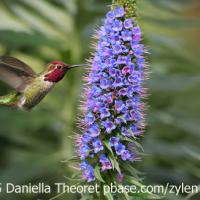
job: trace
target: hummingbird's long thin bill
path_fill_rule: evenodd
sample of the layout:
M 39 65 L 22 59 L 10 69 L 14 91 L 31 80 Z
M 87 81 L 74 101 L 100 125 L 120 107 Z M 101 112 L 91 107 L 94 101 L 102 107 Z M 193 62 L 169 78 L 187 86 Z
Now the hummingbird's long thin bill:
M 69 67 L 67 68 L 70 69 L 78 67 L 81 67 L 88 66 L 88 64 L 80 64 L 76 65 L 72 65 Z

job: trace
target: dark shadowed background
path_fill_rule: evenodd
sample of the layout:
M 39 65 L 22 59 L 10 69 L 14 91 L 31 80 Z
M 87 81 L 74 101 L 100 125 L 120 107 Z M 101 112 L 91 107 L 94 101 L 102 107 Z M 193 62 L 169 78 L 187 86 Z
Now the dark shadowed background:
M 151 79 L 145 84 L 149 88 L 149 110 L 147 114 L 148 127 L 142 142 L 146 155 L 142 162 L 135 164 L 136 168 L 145 173 L 145 184 L 180 184 L 184 182 L 185 184 L 196 185 L 200 184 L 200 56 L 200 4 L 198 0 L 138 0 L 140 26 L 144 33 L 144 40 L 150 53 L 148 57 L 151 71 Z M 56 182 L 69 182 L 64 176 L 70 176 L 72 171 L 63 161 L 75 154 L 73 143 L 71 136 L 77 131 L 76 120 L 79 112 L 78 107 L 80 103 L 82 87 L 82 77 L 84 70 L 78 68 L 69 72 L 65 80 L 58 84 L 54 90 L 47 96 L 43 102 L 30 113 L 11 110 L 7 108 L 0 108 L 0 182 L 4 184 L 10 182 L 21 185 L 31 183 L 35 184 L 42 182 L 52 185 Z M 101 24 L 101 20 L 109 8 L 110 1 L 97 0 L 0 0 L 0 55 L 9 55 L 14 56 L 31 65 L 39 73 L 50 60 L 61 60 L 72 64 L 84 63 L 90 54 L 91 37 L 96 27 Z M 54 196 L 53 191 L 50 195 L 26 194 L 7 194 L 0 192 L 0 200 L 47 199 Z M 0 82 L 0 95 L 7 93 L 10 89 Z M 80 199 L 75 195 L 66 194 L 57 199 Z M 172 200 L 184 199 L 170 194 L 167 199 Z M 198 200 L 200 196 L 196 195 L 190 199 Z

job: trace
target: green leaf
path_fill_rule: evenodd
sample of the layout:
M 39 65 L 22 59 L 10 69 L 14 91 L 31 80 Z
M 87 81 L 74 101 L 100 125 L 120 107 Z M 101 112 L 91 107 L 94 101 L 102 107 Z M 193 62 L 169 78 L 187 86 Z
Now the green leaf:
M 115 158 L 114 160 L 114 164 L 115 168 L 118 172 L 120 175 L 121 173 L 121 172 L 119 164 Z
M 123 193 L 122 194 L 123 199 L 127 200 L 131 200 L 130 199 L 129 195 L 125 192 Z
M 108 142 L 109 141 L 103 141 L 103 142 L 106 147 L 111 153 L 113 155 L 114 157 L 114 155 L 113 151 Z
M 108 155 L 109 160 L 111 161 L 112 167 L 114 170 L 115 168 L 115 162 L 112 156 L 110 155 Z
M 94 170 L 95 175 L 98 180 L 104 183 L 105 183 L 105 182 L 102 177 L 101 175 L 100 168 L 97 164 Z
M 75 156 L 71 158 L 63 161 L 61 162 L 67 163 L 71 163 L 80 162 L 80 158 L 77 156 Z
M 127 162 L 123 164 L 122 167 L 123 171 L 127 171 L 128 172 L 138 180 L 141 180 L 141 178 L 139 178 L 139 174 L 140 176 L 144 176 L 144 173 L 141 172 L 134 168 L 133 165 L 132 165 Z
M 119 164 L 114 156 L 110 155 L 109 154 L 109 158 L 112 164 L 113 168 L 117 170 L 120 175 L 121 173 L 121 172 Z
M 122 140 L 130 142 L 134 144 L 141 150 L 144 152 L 144 150 L 141 144 L 134 140 L 127 137 L 121 137 Z
M 60 8 L 57 8 L 47 1 L 34 1 L 24 0 L 20 0 L 20 1 L 34 9 L 34 11 L 41 13 L 39 14 L 46 18 L 51 22 L 55 24 L 58 28 L 65 32 L 70 31 L 72 30 L 73 26 L 72 19 L 68 12 L 63 12 L 65 11 Z M 63 22 L 64 22 L 68 25 L 67 26 L 63 26 Z
M 138 181 L 133 177 L 129 176 L 126 176 L 125 178 L 127 182 L 135 185 L 139 187 L 139 188 L 144 187 L 146 186 L 144 185 Z M 148 199 L 160 199 L 164 198 L 160 196 L 149 192 L 147 191 L 146 195 L 147 194 L 148 195 Z
M 114 200 L 112 194 L 110 193 L 106 193 L 105 195 L 108 200 Z

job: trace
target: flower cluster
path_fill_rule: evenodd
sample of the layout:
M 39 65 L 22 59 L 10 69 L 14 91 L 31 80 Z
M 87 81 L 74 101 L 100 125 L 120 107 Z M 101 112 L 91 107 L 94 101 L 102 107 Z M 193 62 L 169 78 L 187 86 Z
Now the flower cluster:
M 83 134 L 77 139 L 79 157 L 82 159 L 81 168 L 83 171 L 83 178 L 89 182 L 95 180 L 95 166 L 98 165 L 101 169 L 102 173 L 107 170 L 114 169 L 109 154 L 112 152 L 117 160 L 133 162 L 138 158 L 134 148 L 130 148 L 129 141 L 139 136 L 143 133 L 144 125 L 144 118 L 143 116 L 144 104 L 141 99 L 145 96 L 144 90 L 142 85 L 145 78 L 145 73 L 144 46 L 140 43 L 141 39 L 141 31 L 136 21 L 131 18 L 126 18 L 124 8 L 118 6 L 113 10 L 108 12 L 103 25 L 98 32 L 98 42 L 95 53 L 91 60 L 91 70 L 87 79 L 88 87 L 85 92 L 85 102 L 83 106 L 84 118 L 81 122 L 83 126 Z

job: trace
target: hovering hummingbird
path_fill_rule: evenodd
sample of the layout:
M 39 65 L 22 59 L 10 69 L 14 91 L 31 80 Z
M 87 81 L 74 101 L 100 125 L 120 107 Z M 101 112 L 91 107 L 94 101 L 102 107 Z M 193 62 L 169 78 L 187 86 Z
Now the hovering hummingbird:
M 0 80 L 12 87 L 14 91 L 8 95 L 0 96 L 0 105 L 23 109 L 26 110 L 30 110 L 40 102 L 55 85 L 58 82 L 63 79 L 66 73 L 71 69 L 81 66 L 86 66 L 82 64 L 80 65 L 72 65 L 66 64 L 61 61 L 53 61 L 49 63 L 43 72 L 36 74 L 33 69 L 23 62 L 18 59 L 8 56 L 0 56 Z

